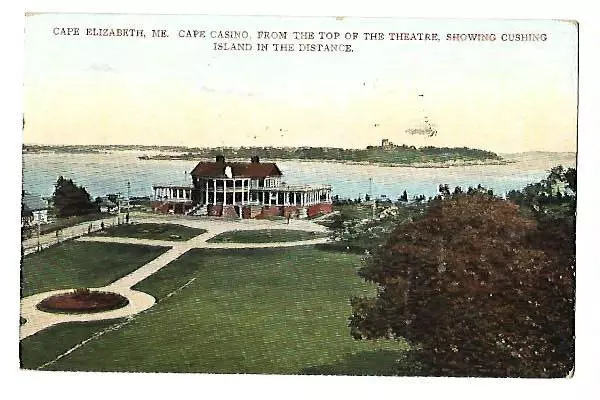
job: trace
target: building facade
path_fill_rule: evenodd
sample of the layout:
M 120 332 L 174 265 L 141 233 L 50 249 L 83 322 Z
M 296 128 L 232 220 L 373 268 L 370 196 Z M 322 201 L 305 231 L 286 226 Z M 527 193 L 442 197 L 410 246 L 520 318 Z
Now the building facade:
M 22 201 L 21 226 L 30 226 L 48 223 L 48 207 L 47 202 L 37 195 L 27 194 L 23 194 Z
M 281 216 L 299 218 L 312 217 L 332 211 L 331 185 L 288 185 L 282 182 L 283 174 L 275 163 L 261 163 L 258 157 L 252 157 L 249 163 L 227 162 L 222 156 L 218 156 L 214 162 L 199 162 L 191 173 L 192 185 L 186 186 L 154 185 L 154 209 L 157 211 L 190 215 L 202 215 L 247 218 L 261 218 L 271 216 Z

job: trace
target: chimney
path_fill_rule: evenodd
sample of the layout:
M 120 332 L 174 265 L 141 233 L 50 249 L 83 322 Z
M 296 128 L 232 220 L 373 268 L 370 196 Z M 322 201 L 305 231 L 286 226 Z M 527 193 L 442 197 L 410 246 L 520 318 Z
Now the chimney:
M 253 156 L 252 156 L 250 160 L 252 164 L 253 163 L 258 164 L 260 161 L 259 156 L 255 155 Z
M 216 158 L 216 162 L 219 163 L 225 163 L 225 159 L 224 155 L 217 155 Z

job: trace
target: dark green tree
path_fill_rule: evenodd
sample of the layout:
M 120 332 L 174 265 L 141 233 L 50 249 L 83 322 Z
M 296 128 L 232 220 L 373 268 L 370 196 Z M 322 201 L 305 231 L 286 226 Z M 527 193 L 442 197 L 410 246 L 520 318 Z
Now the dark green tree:
M 85 188 L 81 186 L 77 186 L 71 179 L 66 179 L 61 175 L 56 182 L 55 189 L 53 196 L 53 201 L 57 216 L 62 217 L 66 217 L 89 214 L 96 211 L 96 205 L 91 200 L 90 196 Z
M 402 202 L 407 202 L 408 200 L 408 195 L 406 190 L 405 189 L 399 199 Z
M 479 187 L 470 194 L 460 194 L 433 199 L 423 217 L 399 226 L 358 272 L 361 277 L 377 285 L 377 296 L 373 298 L 358 297 L 351 300 L 353 312 L 350 318 L 351 333 L 355 339 L 396 338 L 403 337 L 420 349 L 415 353 L 428 369 L 423 372 L 431 375 L 513 377 L 564 377 L 572 370 L 574 359 L 574 257 L 573 226 L 540 223 L 521 214 L 517 205 L 490 195 Z

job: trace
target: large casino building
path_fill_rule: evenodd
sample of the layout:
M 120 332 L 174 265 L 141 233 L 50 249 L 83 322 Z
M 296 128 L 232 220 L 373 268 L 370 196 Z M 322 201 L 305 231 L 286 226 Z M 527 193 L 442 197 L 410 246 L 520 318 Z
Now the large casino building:
M 153 185 L 153 207 L 154 211 L 190 215 L 203 215 L 221 217 L 252 218 L 262 218 L 272 216 L 280 216 L 298 218 L 312 217 L 332 211 L 331 192 L 331 185 L 288 185 L 282 182 L 282 172 L 275 163 L 262 163 L 257 156 L 251 158 L 250 162 L 227 162 L 223 156 L 217 156 L 215 162 L 199 162 L 191 172 L 192 185 Z

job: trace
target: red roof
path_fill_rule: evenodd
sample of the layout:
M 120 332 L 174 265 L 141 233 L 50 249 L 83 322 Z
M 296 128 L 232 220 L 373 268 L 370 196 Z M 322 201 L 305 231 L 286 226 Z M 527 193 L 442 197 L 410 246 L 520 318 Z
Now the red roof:
M 275 163 L 246 163 L 224 162 L 199 162 L 191 172 L 191 175 L 197 177 L 225 177 L 225 167 L 230 166 L 232 170 L 232 177 L 238 177 L 261 178 L 267 177 L 280 176 L 283 174 L 282 173 Z

